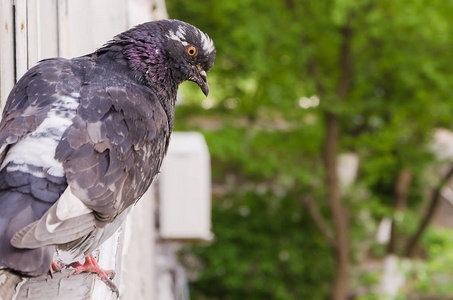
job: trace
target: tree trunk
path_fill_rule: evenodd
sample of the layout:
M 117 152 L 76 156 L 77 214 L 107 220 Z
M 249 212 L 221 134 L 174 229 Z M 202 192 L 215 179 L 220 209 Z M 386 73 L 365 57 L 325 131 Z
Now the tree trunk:
M 400 173 L 396 183 L 394 192 L 395 196 L 394 201 L 394 210 L 393 215 L 394 215 L 391 226 L 391 232 L 390 239 L 387 250 L 387 253 L 392 254 L 397 254 L 397 234 L 397 222 L 396 218 L 398 214 L 403 212 L 407 206 L 407 196 L 409 189 L 410 184 L 412 180 L 412 171 L 408 169 L 403 169 Z
M 338 116 L 332 111 L 326 110 L 325 114 L 326 130 L 326 135 L 324 143 L 324 162 L 326 174 L 326 180 L 328 192 L 328 201 L 334 225 L 334 230 L 336 235 L 330 242 L 329 235 L 322 225 L 320 229 L 324 234 L 332 247 L 335 259 L 335 279 L 332 294 L 332 299 L 337 300 L 345 300 L 348 296 L 349 273 L 350 261 L 349 254 L 350 250 L 349 231 L 349 217 L 347 209 L 342 205 L 339 187 L 337 164 L 339 133 L 339 123 Z M 350 26 L 350 22 L 353 14 L 349 14 L 347 24 L 341 28 L 342 42 L 340 50 L 340 57 L 339 61 L 341 72 L 336 93 L 336 97 L 338 101 L 344 100 L 349 92 L 352 79 L 352 63 L 351 46 L 352 30 Z M 315 59 L 307 61 L 308 71 L 315 80 L 318 95 L 322 97 L 325 95 L 325 88 L 320 79 L 318 71 L 318 66 Z
M 350 248 L 349 241 L 349 236 L 348 215 L 346 210 L 341 203 L 341 199 L 338 182 L 337 167 L 338 139 L 338 135 L 339 127 L 338 120 L 336 115 L 328 112 L 326 115 L 327 128 L 325 146 L 325 154 L 326 176 L 328 192 L 328 200 L 337 234 L 336 241 L 334 249 L 335 253 L 336 271 L 333 292 L 333 299 L 338 300 L 342 300 L 347 299 L 348 290 L 349 268 L 349 252 Z
M 334 113 L 328 111 L 325 115 L 326 119 L 325 163 L 327 174 L 328 200 L 337 234 L 335 253 L 336 263 L 336 270 L 333 294 L 333 300 L 343 300 L 347 299 L 348 292 L 349 274 L 350 260 L 349 255 L 350 251 L 349 230 L 349 216 L 346 208 L 342 205 L 338 181 L 337 164 L 339 133 L 339 123 L 338 116 Z M 340 60 L 340 64 L 342 72 L 339 81 L 338 89 L 336 94 L 339 101 L 343 101 L 349 92 L 352 79 L 352 61 L 351 48 L 352 30 L 350 26 L 350 22 L 353 14 L 349 14 L 347 24 L 341 28 L 342 39 Z

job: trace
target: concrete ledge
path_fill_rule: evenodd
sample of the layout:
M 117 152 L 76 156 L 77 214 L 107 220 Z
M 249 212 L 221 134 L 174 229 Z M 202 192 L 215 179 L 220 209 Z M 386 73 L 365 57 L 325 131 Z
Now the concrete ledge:
M 39 300 L 45 299 L 49 300 L 54 299 L 82 300 L 83 299 L 116 299 L 116 295 L 110 291 L 105 284 L 94 275 L 85 273 L 68 277 L 72 269 L 68 268 L 59 272 L 55 272 L 52 277 L 47 274 L 42 276 L 30 278 L 23 278 L 13 273 L 3 270 L 0 276 L 0 282 L 4 281 L 4 285 L 0 283 L 0 300 L 16 299 Z M 118 232 L 103 244 L 94 254 L 101 266 L 106 269 L 113 269 L 121 276 L 121 261 L 123 245 L 121 241 L 124 236 L 124 231 L 121 227 Z M 115 284 L 119 285 L 120 276 L 116 276 L 114 279 Z
M 98 249 L 93 253 L 102 268 L 115 270 L 116 276 L 113 280 L 120 292 L 120 299 L 154 299 L 154 215 L 153 211 L 154 203 L 153 188 L 147 192 L 133 209 L 120 229 Z M 96 275 L 84 273 L 68 277 L 72 269 L 68 268 L 53 274 L 53 278 L 49 275 L 31 278 L 23 278 L 5 270 L 0 270 L 0 300 L 20 300 L 24 299 L 45 300 L 59 299 L 72 300 L 112 300 L 117 299 L 116 294 L 111 291 Z
M 19 276 L 9 272 L 5 270 L 0 270 L 0 300 L 12 299 L 20 288 L 21 282 L 23 282 L 23 279 Z

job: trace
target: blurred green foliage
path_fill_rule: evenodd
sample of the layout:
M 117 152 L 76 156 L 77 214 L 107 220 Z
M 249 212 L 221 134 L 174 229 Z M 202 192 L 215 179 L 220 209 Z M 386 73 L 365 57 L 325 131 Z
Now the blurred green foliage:
M 191 250 L 203 265 L 198 278 L 191 286 L 193 299 L 326 299 L 333 277 L 333 258 L 329 247 L 302 204 L 303 196 L 310 195 L 326 219 L 330 220 L 326 199 L 323 164 L 324 112 L 336 113 L 340 122 L 340 150 L 354 152 L 360 156 L 360 166 L 357 182 L 344 193 L 343 200 L 350 210 L 352 255 L 354 263 L 358 268 L 366 256 L 385 251 L 374 243 L 375 228 L 382 217 L 393 217 L 395 182 L 402 169 L 409 169 L 413 175 L 407 199 L 408 211 L 398 220 L 400 237 L 404 240 L 415 228 L 427 190 L 436 182 L 427 171 L 435 161 L 429 150 L 433 129 L 437 127 L 452 127 L 453 99 L 450 85 L 453 80 L 452 54 L 453 50 L 453 2 L 430 0 L 358 0 L 303 0 L 267 1 L 259 0 L 199 1 L 166 0 L 170 17 L 187 21 L 208 33 L 216 43 L 217 57 L 214 68 L 208 75 L 212 92 L 206 100 L 194 84 L 184 84 L 175 126 L 176 130 L 198 130 L 204 133 L 211 153 L 214 190 L 212 226 L 217 239 L 210 247 L 195 247 Z M 337 98 L 344 63 L 341 59 L 343 34 L 347 28 L 351 33 L 351 86 L 344 99 Z M 372 275 L 356 272 L 351 292 L 376 281 Z
M 451 266 L 453 265 L 453 240 L 451 230 L 435 228 L 428 231 L 423 241 L 424 246 L 427 251 L 427 257 L 426 261 L 419 261 L 415 262 L 408 275 L 409 281 L 406 288 L 411 293 L 415 293 L 423 295 L 433 296 L 434 295 L 440 298 L 442 296 L 451 296 L 453 293 L 453 287 L 451 283 L 453 280 L 453 270 Z
M 204 268 L 198 280 L 191 287 L 199 299 L 322 299 L 328 291 L 328 285 L 323 283 L 332 276 L 332 260 L 324 239 L 299 204 L 289 197 L 280 199 L 270 192 L 259 194 L 254 191 L 233 193 L 217 202 L 213 209 L 214 229 L 217 239 L 210 247 L 194 247 L 191 252 L 202 259 Z

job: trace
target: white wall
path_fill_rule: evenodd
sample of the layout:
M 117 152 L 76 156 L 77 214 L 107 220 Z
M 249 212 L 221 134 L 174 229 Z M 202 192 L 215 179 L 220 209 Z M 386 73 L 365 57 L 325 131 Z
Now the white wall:
M 70 58 L 86 54 L 94 51 L 116 35 L 138 24 L 167 16 L 164 0 L 0 0 L 0 70 L 1 109 L 4 105 L 7 97 L 15 82 L 31 67 L 39 60 L 58 56 Z M 16 35 L 14 39 L 14 27 Z

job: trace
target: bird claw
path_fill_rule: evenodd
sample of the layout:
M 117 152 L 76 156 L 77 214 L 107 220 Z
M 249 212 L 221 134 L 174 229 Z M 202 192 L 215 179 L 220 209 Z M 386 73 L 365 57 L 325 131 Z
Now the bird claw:
M 115 284 L 114 283 L 111 279 L 116 275 L 114 274 L 113 273 L 113 277 L 102 277 L 98 275 L 103 282 L 112 290 L 112 292 L 116 293 L 117 298 L 119 298 L 119 291 Z M 112 272 L 114 273 L 116 272 Z
M 51 265 L 49 270 L 49 274 L 52 279 L 53 277 L 53 273 L 56 272 L 61 272 L 61 271 L 65 266 L 65 264 L 61 261 L 60 260 L 56 261 L 52 260 Z
M 105 270 L 106 274 L 107 275 L 109 279 L 113 280 L 116 275 L 116 272 L 113 270 Z
M 69 265 L 75 269 L 67 276 L 77 275 L 84 272 L 97 274 L 100 279 L 114 292 L 116 293 L 117 297 L 119 297 L 119 291 L 118 289 L 112 280 L 116 274 L 114 270 L 106 270 L 102 269 L 91 254 L 86 257 L 84 265 L 78 262 L 71 263 L 73 264 Z
M 65 265 L 62 261 L 58 260 L 56 261 L 52 260 L 51 265 L 51 271 L 56 272 L 61 272 L 61 271 L 65 266 Z

